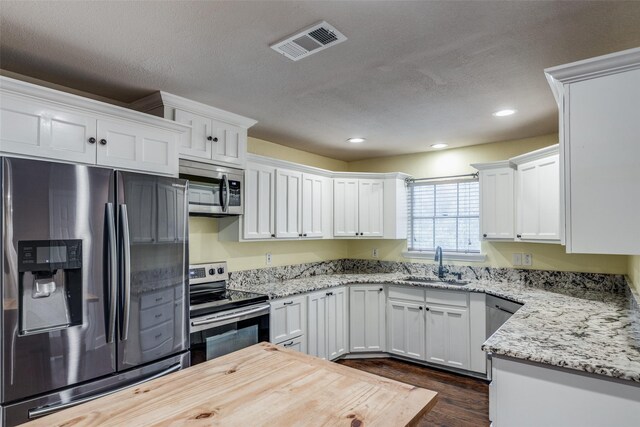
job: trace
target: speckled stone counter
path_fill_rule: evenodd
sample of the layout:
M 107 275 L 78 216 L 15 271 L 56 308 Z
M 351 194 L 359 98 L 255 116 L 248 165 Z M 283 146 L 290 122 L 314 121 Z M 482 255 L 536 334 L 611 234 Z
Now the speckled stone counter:
M 288 267 L 298 271 L 294 274 L 261 271 L 266 276 L 259 278 L 246 272 L 240 272 L 230 283 L 231 287 L 266 294 L 273 298 L 277 298 L 345 285 L 363 283 L 378 283 L 451 289 L 485 293 L 525 303 L 501 328 L 484 343 L 483 349 L 496 354 L 640 383 L 640 313 L 637 300 L 626 284 L 623 276 L 536 271 L 463 267 L 449 266 L 450 272 L 463 274 L 463 279 L 472 282 L 464 287 L 448 285 L 418 283 L 407 281 L 410 275 L 433 277 L 433 266 L 421 264 L 407 267 L 404 263 L 387 263 L 391 265 L 360 266 L 351 270 L 376 270 L 384 272 L 344 273 L 346 260 L 341 260 L 342 266 L 305 265 Z M 282 280 L 265 280 L 269 275 Z

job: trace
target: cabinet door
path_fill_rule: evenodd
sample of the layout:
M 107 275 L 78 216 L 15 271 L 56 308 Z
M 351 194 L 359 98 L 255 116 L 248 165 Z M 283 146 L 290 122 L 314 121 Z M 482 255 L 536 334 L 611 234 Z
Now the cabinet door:
M 212 120 L 212 131 L 214 135 L 214 140 L 212 157 L 215 162 L 227 164 L 234 166 L 244 167 L 246 160 L 247 130 L 242 128 L 214 120 Z
M 307 311 L 308 315 L 307 328 L 307 350 L 309 355 L 315 356 L 324 359 L 328 359 L 328 351 L 327 347 L 328 343 L 327 336 L 328 331 L 327 322 L 327 309 L 328 297 L 325 291 L 321 291 L 307 295 Z
M 305 334 L 306 328 L 306 296 L 299 296 L 297 297 L 287 298 L 271 302 L 270 337 L 271 342 L 277 343 L 294 338 L 301 335 Z
M 383 237 L 383 218 L 384 180 L 359 180 L 358 191 L 358 229 L 361 236 L 368 237 Z
M 354 237 L 359 235 L 358 226 L 358 179 L 334 179 L 334 236 L 339 237 Z
M 431 363 L 446 364 L 447 358 L 447 333 L 447 311 L 437 306 L 429 306 L 426 315 L 427 328 L 426 333 L 426 360 Z
M 637 217 L 640 210 L 640 190 L 638 186 L 638 171 L 640 123 L 638 116 L 640 109 L 640 68 L 578 82 L 568 85 L 569 100 L 564 101 L 568 108 L 565 118 L 564 143 L 566 156 L 565 185 L 570 191 L 565 201 L 567 208 L 567 250 L 574 253 L 619 254 L 640 255 L 640 222 Z
M 178 134 L 173 132 L 133 122 L 99 118 L 97 125 L 98 142 L 97 147 L 97 164 L 112 167 L 170 175 L 178 175 L 178 157 L 177 152 Z
M 276 175 L 276 200 L 275 209 L 276 231 L 276 237 L 281 238 L 293 238 L 302 237 L 300 216 L 301 208 L 302 182 L 302 173 L 278 169 Z
M 498 168 L 490 170 L 484 170 L 480 172 L 481 196 L 481 233 L 484 239 L 512 239 L 515 237 L 514 228 L 515 206 L 514 191 L 514 170 L 511 168 Z
M 210 118 L 199 115 L 186 111 L 175 109 L 174 116 L 175 121 L 186 125 L 191 126 L 190 135 L 182 140 L 179 150 L 179 154 L 191 156 L 207 160 L 211 160 L 212 156 L 212 141 L 208 138 L 213 138 Z
M 267 239 L 275 237 L 274 229 L 275 169 L 270 167 L 254 164 L 250 164 L 245 171 L 245 188 L 244 195 L 245 213 L 242 218 L 244 234 L 244 239 Z
M 349 339 L 351 352 L 378 352 L 386 350 L 385 342 L 386 328 L 386 305 L 384 287 L 381 285 L 374 285 L 370 286 L 351 286 L 349 298 L 349 318 L 350 328 Z
M 327 347 L 328 359 L 332 360 L 346 353 L 348 348 L 347 337 L 348 326 L 347 315 L 347 295 L 346 288 L 332 289 L 326 292 L 328 297 L 327 302 Z
M 427 308 L 426 354 L 428 362 L 451 366 L 462 369 L 469 369 L 469 327 L 468 310 L 432 305 L 428 305 Z
M 517 176 L 518 186 L 518 204 L 517 209 L 519 238 L 523 240 L 560 240 L 560 214 L 559 205 L 560 201 L 559 190 L 559 155 L 554 155 L 547 158 L 537 160 L 527 163 L 518 166 Z
M 69 110 L 40 101 L 33 101 L 3 93 L 0 105 L 0 151 L 44 158 L 95 164 L 96 160 L 96 142 L 91 143 L 88 139 L 96 137 L 96 118 L 75 111 Z
M 302 174 L 302 207 L 301 211 L 302 227 L 302 231 L 303 237 L 323 237 L 324 231 L 323 223 L 324 199 L 324 187 L 326 178 L 310 174 Z
M 421 360 L 425 360 L 425 320 L 423 306 L 419 304 L 389 300 L 388 305 L 388 350 L 389 352 Z

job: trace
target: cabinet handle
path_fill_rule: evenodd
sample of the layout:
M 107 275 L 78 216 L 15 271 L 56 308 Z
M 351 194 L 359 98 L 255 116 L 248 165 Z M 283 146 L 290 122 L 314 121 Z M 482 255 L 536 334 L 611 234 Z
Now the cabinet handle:
M 271 234 L 271 237 L 274 238 L 277 236 L 275 234 Z
M 284 343 L 283 346 L 286 347 L 293 345 L 294 343 L 295 342 L 291 341 L 288 343 Z
M 107 144 L 107 140 L 103 138 L 104 139 L 100 139 L 100 141 L 99 141 L 101 145 L 105 145 Z
M 521 238 L 521 234 L 517 234 L 516 236 L 517 238 Z
M 92 137 L 91 136 L 88 140 L 88 141 L 90 144 L 94 144 L 96 142 L 96 138 Z
M 288 301 L 290 302 L 284 302 L 283 305 L 288 305 L 293 304 L 293 301 Z
M 487 236 L 486 232 L 484 235 L 483 233 L 483 237 L 486 238 Z
M 328 292 L 327 291 L 326 296 L 332 296 L 333 294 L 333 292 Z

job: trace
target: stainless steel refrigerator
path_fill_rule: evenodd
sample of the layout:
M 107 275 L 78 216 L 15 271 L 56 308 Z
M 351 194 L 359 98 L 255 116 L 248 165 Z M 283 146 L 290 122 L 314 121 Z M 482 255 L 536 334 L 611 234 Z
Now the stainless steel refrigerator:
M 12 426 L 185 367 L 189 364 L 188 301 L 187 276 L 188 272 L 187 181 L 104 168 L 1 157 L 2 195 L 2 310 L 0 318 L 1 340 L 1 384 L 2 422 Z

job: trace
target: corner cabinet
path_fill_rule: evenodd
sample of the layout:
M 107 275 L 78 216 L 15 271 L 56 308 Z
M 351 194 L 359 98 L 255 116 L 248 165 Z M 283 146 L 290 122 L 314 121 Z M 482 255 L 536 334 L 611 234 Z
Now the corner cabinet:
M 349 287 L 349 332 L 350 352 L 379 352 L 386 351 L 385 327 L 386 325 L 386 300 L 385 287 L 382 285 L 353 285 Z
M 333 360 L 348 352 L 348 307 L 347 303 L 348 295 L 346 288 L 340 287 L 312 293 L 307 296 L 308 317 L 307 328 L 307 344 L 308 354 L 327 360 Z
M 560 188 L 558 144 L 510 159 L 510 161 L 516 168 L 516 236 L 518 240 L 542 241 L 559 243 L 561 238 L 560 231 Z
M 508 161 L 470 165 L 479 170 L 480 191 L 481 235 L 484 239 L 502 239 L 513 240 L 515 236 L 515 192 L 514 188 L 515 176 L 515 171 Z
M 181 158 L 235 167 L 244 168 L 246 160 L 247 144 L 247 129 L 257 122 L 242 116 L 164 92 L 158 92 L 130 104 L 132 108 L 179 122 L 189 127 L 190 131 L 181 140 L 178 150 Z
M 640 156 L 640 146 L 638 138 L 640 134 L 640 47 L 548 69 L 545 72 L 559 107 L 560 125 L 560 154 L 562 170 L 562 183 L 566 246 L 567 252 L 634 255 L 640 255 L 640 222 L 637 217 L 640 210 L 640 190 L 638 186 L 638 168 Z
M 172 176 L 178 176 L 178 143 L 189 129 L 184 126 L 127 109 L 5 77 L 0 77 L 0 153 L 12 154 L 43 159 L 80 163 Z

